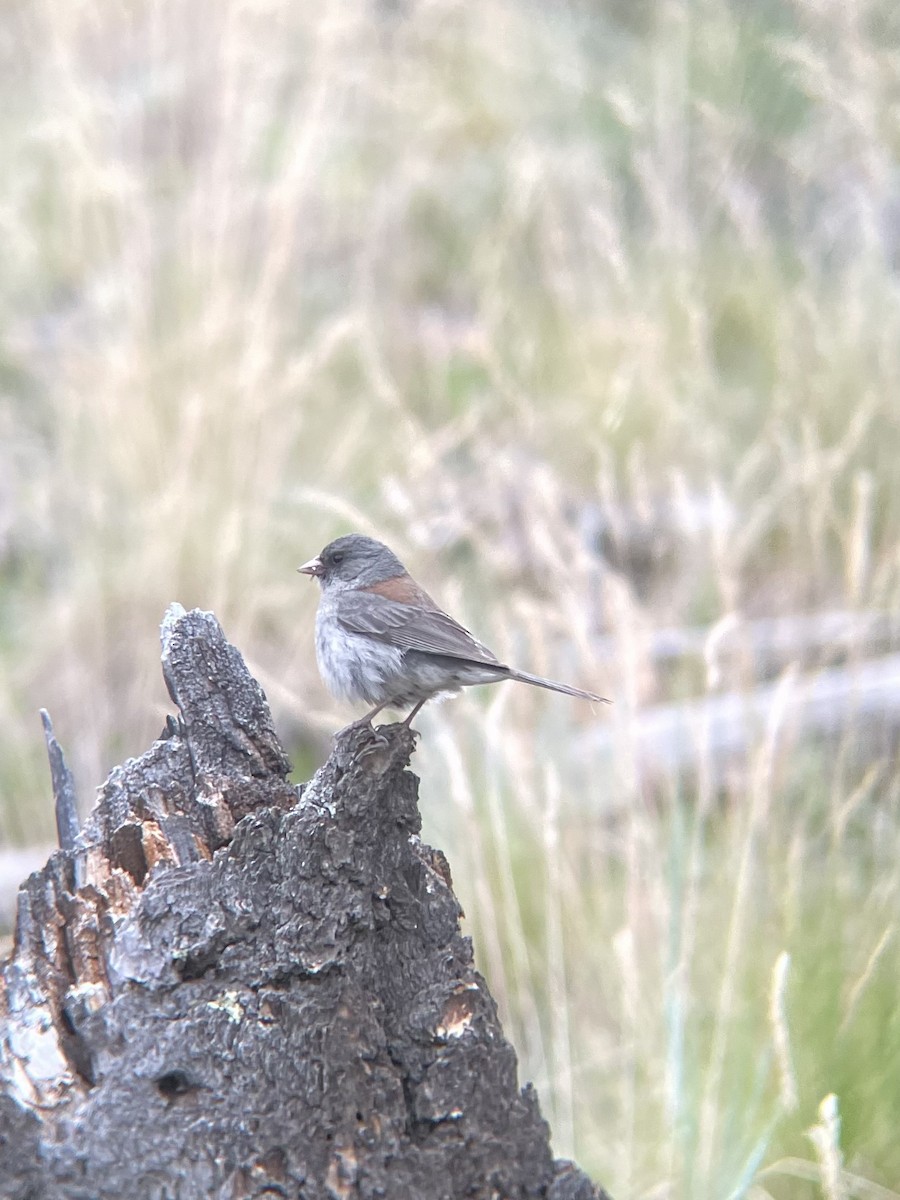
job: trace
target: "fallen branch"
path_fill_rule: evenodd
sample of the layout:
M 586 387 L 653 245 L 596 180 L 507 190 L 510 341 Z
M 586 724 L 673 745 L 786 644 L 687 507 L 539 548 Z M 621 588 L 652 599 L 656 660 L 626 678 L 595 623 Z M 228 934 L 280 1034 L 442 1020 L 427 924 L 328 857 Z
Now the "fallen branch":
M 621 701 L 617 708 L 618 726 L 592 727 L 582 737 L 577 750 L 591 763 L 628 754 L 630 768 L 646 780 L 670 780 L 703 772 L 709 786 L 724 786 L 737 768 L 743 767 L 765 739 L 773 711 L 785 713 L 779 743 L 782 753 L 795 744 L 815 739 L 824 744 L 849 740 L 863 761 L 892 753 L 900 732 L 900 655 L 896 654 L 806 675 L 788 671 L 778 683 L 744 691 L 709 695 L 699 699 L 629 711 Z

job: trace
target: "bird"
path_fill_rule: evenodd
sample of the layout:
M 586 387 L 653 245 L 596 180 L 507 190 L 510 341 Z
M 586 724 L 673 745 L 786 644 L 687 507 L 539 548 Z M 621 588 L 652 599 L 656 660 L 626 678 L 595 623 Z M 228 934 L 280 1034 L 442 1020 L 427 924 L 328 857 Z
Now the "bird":
M 403 723 L 407 728 L 428 699 L 459 692 L 463 687 L 513 680 L 597 703 L 611 703 L 608 699 L 586 690 L 511 668 L 437 605 L 386 545 L 368 536 L 353 533 L 333 540 L 317 555 L 296 570 L 319 581 L 321 591 L 316 620 L 316 658 L 325 685 L 337 700 L 353 705 L 365 702 L 374 707 L 352 725 L 368 725 L 384 708 L 411 709 Z

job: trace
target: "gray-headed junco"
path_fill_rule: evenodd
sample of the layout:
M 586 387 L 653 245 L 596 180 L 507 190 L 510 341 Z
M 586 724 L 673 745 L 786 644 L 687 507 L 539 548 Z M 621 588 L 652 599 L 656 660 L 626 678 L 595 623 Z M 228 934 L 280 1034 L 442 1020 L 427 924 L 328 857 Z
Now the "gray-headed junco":
M 443 611 L 413 579 L 388 547 L 369 537 L 351 533 L 332 542 L 316 557 L 297 569 L 321 582 L 321 594 L 316 623 L 316 650 L 319 669 L 326 686 L 336 698 L 351 703 L 366 702 L 375 706 L 357 724 L 369 723 L 384 707 L 412 708 L 404 723 L 408 726 L 424 703 L 439 694 L 455 694 L 463 687 L 512 679 L 595 702 L 609 703 L 603 697 L 569 685 L 518 671 L 501 663 L 492 652 Z

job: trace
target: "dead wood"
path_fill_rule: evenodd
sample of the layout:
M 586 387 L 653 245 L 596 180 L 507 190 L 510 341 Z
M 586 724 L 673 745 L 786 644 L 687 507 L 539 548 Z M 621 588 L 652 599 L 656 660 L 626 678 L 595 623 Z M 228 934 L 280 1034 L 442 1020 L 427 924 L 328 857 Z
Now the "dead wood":
M 342 732 L 327 763 L 306 787 L 294 787 L 261 690 L 211 614 L 172 607 L 163 625 L 163 670 L 180 715 L 144 755 L 113 770 L 82 830 L 73 825 L 74 800 L 61 752 L 47 724 L 62 847 L 20 890 L 14 952 L 0 972 L 0 1195 L 18 1200 L 86 1200 L 290 1197 L 296 1200 L 545 1197 L 549 1200 L 597 1200 L 602 1195 L 574 1165 L 554 1160 L 534 1090 L 518 1087 L 515 1054 L 503 1037 L 496 1008 L 459 927 L 460 912 L 444 856 L 420 842 L 416 777 L 406 769 L 415 742 L 402 726 Z

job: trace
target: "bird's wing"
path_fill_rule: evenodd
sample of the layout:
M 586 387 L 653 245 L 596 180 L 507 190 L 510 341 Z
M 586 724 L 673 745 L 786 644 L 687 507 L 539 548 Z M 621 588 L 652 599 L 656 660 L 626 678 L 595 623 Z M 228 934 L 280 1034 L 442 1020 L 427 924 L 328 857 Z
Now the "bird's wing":
M 403 650 L 423 651 L 491 666 L 502 666 L 495 655 L 464 628 L 440 609 L 428 609 L 391 600 L 372 592 L 346 592 L 340 598 L 337 608 L 338 621 L 349 631 L 374 638 Z

